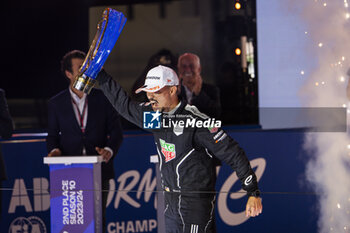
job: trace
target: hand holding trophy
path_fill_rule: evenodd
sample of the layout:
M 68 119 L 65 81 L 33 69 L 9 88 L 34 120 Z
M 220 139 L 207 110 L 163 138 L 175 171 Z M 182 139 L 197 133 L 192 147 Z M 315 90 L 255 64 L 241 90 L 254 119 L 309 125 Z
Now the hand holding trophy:
M 85 93 L 89 93 L 93 87 L 96 81 L 96 77 L 99 72 L 104 64 L 106 60 L 117 40 L 125 24 L 127 19 L 122 13 L 117 11 L 110 8 L 106 8 L 103 13 L 101 21 L 97 24 L 97 31 L 88 53 L 85 59 L 83 64 L 79 70 L 79 74 L 74 82 L 73 87 Z

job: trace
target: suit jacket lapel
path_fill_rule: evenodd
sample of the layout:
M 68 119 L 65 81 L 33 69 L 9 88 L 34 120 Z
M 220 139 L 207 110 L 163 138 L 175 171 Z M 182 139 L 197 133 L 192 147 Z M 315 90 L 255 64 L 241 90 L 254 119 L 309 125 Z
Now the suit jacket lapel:
M 72 127 L 73 127 L 80 132 L 81 132 L 80 126 L 75 115 L 72 102 L 71 95 L 69 91 L 70 90 L 66 90 L 66 94 L 64 100 L 64 102 L 62 106 L 64 107 L 64 112 L 61 114 L 65 114 L 67 117 L 67 122 L 72 122 Z

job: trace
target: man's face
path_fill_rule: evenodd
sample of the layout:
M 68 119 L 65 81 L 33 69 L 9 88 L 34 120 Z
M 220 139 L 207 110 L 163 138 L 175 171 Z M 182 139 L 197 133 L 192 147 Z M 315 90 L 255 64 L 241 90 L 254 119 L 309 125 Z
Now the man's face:
M 66 74 L 68 78 L 69 78 L 71 82 L 74 82 L 76 77 L 79 73 L 79 70 L 82 65 L 84 61 L 83 59 L 78 58 L 74 58 L 71 60 L 72 64 L 72 72 L 66 71 Z
M 201 68 L 200 67 L 199 63 L 194 56 L 184 56 L 181 60 L 179 65 L 178 66 L 178 70 L 180 78 L 181 79 L 182 79 L 184 83 L 191 83 L 195 82 L 195 76 L 200 75 Z
M 169 111 L 170 106 L 171 108 L 172 101 L 170 91 L 171 86 L 166 86 L 156 92 L 146 92 L 146 94 L 148 98 L 151 103 L 152 109 L 155 111 L 159 110 L 160 111 Z

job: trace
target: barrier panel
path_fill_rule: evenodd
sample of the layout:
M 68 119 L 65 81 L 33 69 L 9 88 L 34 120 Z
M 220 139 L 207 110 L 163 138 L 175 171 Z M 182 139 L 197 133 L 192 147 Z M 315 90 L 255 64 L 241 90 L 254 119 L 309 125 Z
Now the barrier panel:
M 246 132 L 234 132 L 228 130 L 229 135 L 239 142 L 245 150 L 258 177 L 263 201 L 263 214 L 255 218 L 245 218 L 244 212 L 247 199 L 234 172 L 225 163 L 218 169 L 216 215 L 217 233 L 243 232 L 290 233 L 312 233 L 317 231 L 316 195 L 311 194 L 305 182 L 304 176 L 306 156 L 302 149 L 303 139 L 306 133 L 300 132 L 272 131 Z M 8 180 L 3 182 L 2 218 L 0 224 L 0 232 L 5 233 L 21 232 L 36 233 L 50 232 L 50 200 L 49 169 L 47 165 L 43 164 L 43 159 L 47 154 L 44 136 L 13 137 L 11 140 L 1 141 L 4 160 L 7 168 Z M 115 179 L 110 180 L 110 190 L 108 190 L 107 211 L 107 233 L 157 232 L 156 170 L 154 164 L 150 162 L 150 156 L 156 154 L 156 150 L 152 135 L 139 132 L 125 134 L 123 143 L 114 161 L 115 169 Z

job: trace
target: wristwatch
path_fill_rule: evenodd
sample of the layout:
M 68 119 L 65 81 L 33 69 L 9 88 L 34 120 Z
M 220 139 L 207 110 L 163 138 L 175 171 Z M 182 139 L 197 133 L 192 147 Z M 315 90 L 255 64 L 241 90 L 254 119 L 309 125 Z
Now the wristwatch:
M 260 197 L 261 192 L 260 191 L 259 189 L 255 189 L 257 190 L 248 193 L 248 196 Z

